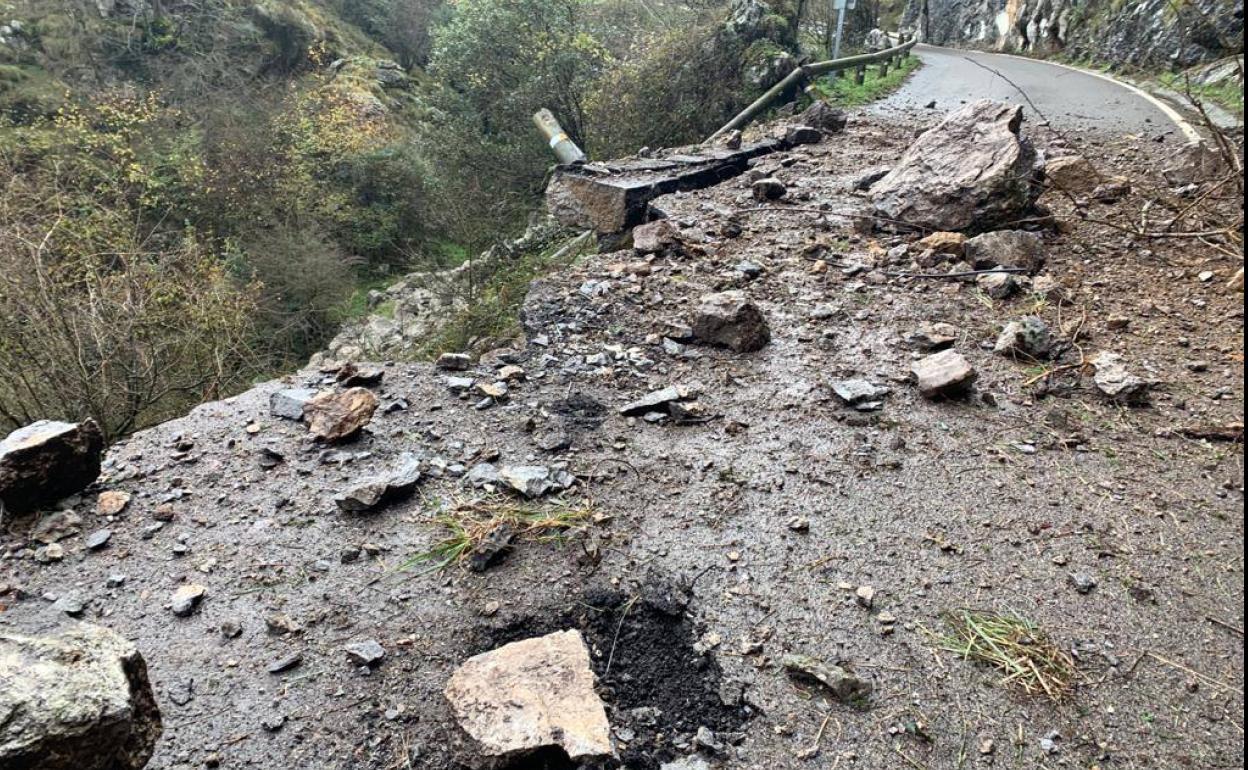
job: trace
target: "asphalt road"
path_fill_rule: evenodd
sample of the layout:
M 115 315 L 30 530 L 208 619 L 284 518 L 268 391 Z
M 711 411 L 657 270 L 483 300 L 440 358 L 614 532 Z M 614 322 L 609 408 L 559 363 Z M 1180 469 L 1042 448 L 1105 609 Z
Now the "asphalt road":
M 1134 134 L 1151 138 L 1164 134 L 1168 140 L 1185 141 L 1183 133 L 1173 120 L 1153 102 L 1124 86 L 1093 75 L 1046 62 L 1011 56 L 919 45 L 914 49 L 925 64 L 899 91 L 877 104 L 876 109 L 883 111 L 922 109 L 934 100 L 936 109 L 944 113 L 972 100 L 987 98 L 1023 104 L 1029 121 L 1041 121 L 1019 89 L 1023 91 L 1058 131 L 1110 135 Z

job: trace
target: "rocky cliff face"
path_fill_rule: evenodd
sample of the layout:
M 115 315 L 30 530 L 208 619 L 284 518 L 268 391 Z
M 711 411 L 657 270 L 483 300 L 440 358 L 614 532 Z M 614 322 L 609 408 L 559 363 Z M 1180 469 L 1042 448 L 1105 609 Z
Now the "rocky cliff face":
M 1063 51 L 1074 56 L 1145 67 L 1188 66 L 1242 51 L 1243 19 L 1243 0 L 1196 0 L 1178 5 L 1171 0 L 1141 0 L 1133 3 L 1116 0 L 909 0 L 903 17 L 902 28 L 916 30 L 924 41 L 942 45 L 972 45 L 986 48 L 1048 54 Z

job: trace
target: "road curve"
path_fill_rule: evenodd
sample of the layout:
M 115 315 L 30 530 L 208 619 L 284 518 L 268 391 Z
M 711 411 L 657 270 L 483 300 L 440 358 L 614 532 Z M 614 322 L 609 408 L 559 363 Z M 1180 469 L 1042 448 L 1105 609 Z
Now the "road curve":
M 1130 134 L 1153 138 L 1164 134 L 1167 141 L 1187 141 L 1182 127 L 1155 102 L 1123 84 L 1053 63 L 1013 56 L 919 45 L 913 50 L 925 63 L 901 89 L 875 105 L 876 111 L 919 110 L 934 101 L 936 110 L 947 112 L 968 101 L 985 98 L 1023 104 L 1028 121 L 1040 120 L 1019 90 L 1023 91 L 1059 132 L 1109 136 Z

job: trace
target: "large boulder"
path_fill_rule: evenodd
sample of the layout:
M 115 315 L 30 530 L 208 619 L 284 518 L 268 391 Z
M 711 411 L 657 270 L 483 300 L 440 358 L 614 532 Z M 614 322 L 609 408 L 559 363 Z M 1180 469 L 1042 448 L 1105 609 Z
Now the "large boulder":
M 81 491 L 99 476 L 103 443 L 102 432 L 94 421 L 71 423 L 42 420 L 15 431 L 0 442 L 0 511 L 25 512 Z
M 152 693 L 143 658 L 133 644 L 109 630 L 84 623 L 53 637 L 34 637 L 0 630 L 0 767 L 16 770 L 138 770 L 148 763 L 162 730 L 160 714 Z
M 1022 107 L 984 100 L 967 105 L 946 117 L 939 125 L 921 135 L 910 147 L 890 173 L 872 187 L 874 212 L 886 224 L 935 231 L 983 231 L 998 228 L 1023 218 L 1041 192 L 1039 181 L 1042 164 L 1031 142 L 1019 136 L 1023 116 Z
M 574 763 L 606 758 L 613 754 L 605 707 L 594 689 L 595 678 L 590 665 L 589 652 L 578 630 L 569 630 L 511 643 L 469 659 L 452 675 L 444 691 L 457 722 L 470 740 L 462 761 L 479 768 L 520 767 L 526 758 L 551 749 L 561 749 Z

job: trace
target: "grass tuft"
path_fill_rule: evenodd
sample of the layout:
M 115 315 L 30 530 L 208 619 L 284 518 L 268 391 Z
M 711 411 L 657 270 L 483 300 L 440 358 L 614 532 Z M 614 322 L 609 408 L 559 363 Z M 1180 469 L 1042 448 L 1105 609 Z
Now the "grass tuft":
M 547 502 L 526 501 L 499 494 L 473 498 L 453 498 L 433 520 L 447 530 L 448 535 L 427 551 L 411 557 L 396 568 L 397 572 L 407 572 L 423 565 L 435 572 L 449 566 L 459 564 L 468 559 L 501 527 L 509 527 L 514 533 L 515 542 L 545 543 L 561 542 L 587 526 L 595 515 L 594 503 L 589 498 L 573 504 L 558 499 Z
M 912 73 L 922 65 L 920 59 L 914 55 L 904 58 L 897 66 L 892 67 L 887 75 L 881 79 L 878 74 L 878 67 L 874 65 L 869 67 L 863 84 L 854 83 L 854 73 L 850 71 L 841 71 L 836 77 L 826 76 L 815 82 L 815 90 L 820 97 L 835 105 L 843 107 L 852 107 L 865 105 L 884 97 L 900 88 Z
M 1032 695 L 1042 693 L 1055 702 L 1063 700 L 1071 690 L 1076 676 L 1076 666 L 1072 656 L 1049 640 L 1047 636 L 1037 625 L 1017 614 L 962 609 L 944 614 L 945 619 L 952 630 L 951 634 L 935 636 L 939 648 L 959 654 L 964 658 L 988 663 L 1005 673 L 1002 684 L 1017 687 Z

